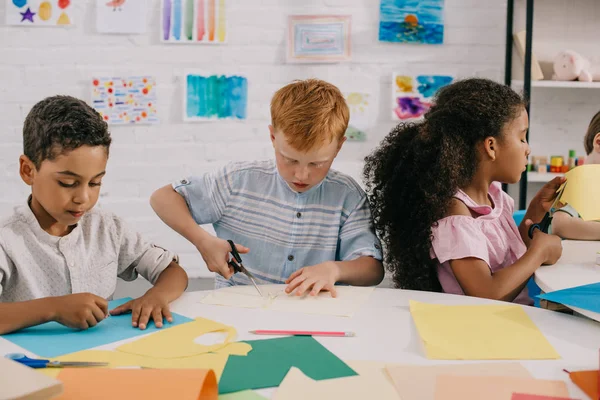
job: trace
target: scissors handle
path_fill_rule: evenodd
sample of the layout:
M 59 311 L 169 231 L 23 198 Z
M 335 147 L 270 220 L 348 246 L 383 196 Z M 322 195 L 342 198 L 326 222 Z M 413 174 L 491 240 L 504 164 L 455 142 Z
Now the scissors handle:
M 552 218 L 551 213 L 547 212 L 539 223 L 535 223 L 530 226 L 528 231 L 528 235 L 530 239 L 533 239 L 533 236 L 535 229 L 539 229 L 540 231 L 544 233 L 548 233 L 548 232 Z
M 50 361 L 46 359 L 33 359 L 28 357 L 21 353 L 10 353 L 5 355 L 5 357 L 14 361 L 18 362 L 31 368 L 46 368 Z
M 232 254 L 234 260 L 230 260 L 228 263 L 234 270 L 237 273 L 242 272 L 242 267 L 241 269 L 242 261 L 241 257 L 239 254 L 233 241 L 231 240 L 227 240 L 227 241 L 230 245 L 231 249 L 230 253 Z

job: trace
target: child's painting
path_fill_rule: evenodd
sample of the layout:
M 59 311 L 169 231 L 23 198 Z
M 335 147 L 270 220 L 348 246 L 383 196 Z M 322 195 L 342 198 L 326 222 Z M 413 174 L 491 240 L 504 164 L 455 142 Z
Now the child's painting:
M 350 118 L 348 127 L 345 134 L 348 141 L 366 141 L 367 137 L 366 131 L 369 127 L 372 107 L 369 93 L 357 92 L 350 92 L 345 94 L 345 98 L 350 111 Z
M 350 34 L 351 16 L 323 16 L 295 15 L 289 17 L 287 48 L 287 54 L 286 58 L 288 63 L 332 63 L 351 60 L 351 38 Z
M 246 78 L 238 75 L 224 75 L 197 73 L 189 73 L 185 75 L 184 106 L 184 121 L 212 121 L 226 119 L 246 119 L 247 114 L 248 83 Z
M 120 34 L 141 34 L 146 32 L 146 20 L 148 0 L 96 0 L 96 21 L 97 31 L 101 33 Z
M 6 25 L 23 26 L 40 26 L 65 27 L 73 24 L 73 18 L 72 14 L 73 8 L 71 0 L 6 0 L 5 13 Z
M 379 40 L 389 42 L 434 44 L 439 44 L 443 43 L 444 30 L 443 19 L 443 14 L 444 0 L 380 0 L 380 11 Z
M 157 99 L 155 78 L 147 76 L 136 76 L 132 77 L 92 78 L 92 106 L 100 113 L 102 117 L 107 123 L 112 125 L 133 124 L 158 124 L 159 122 L 156 105 Z
M 219 44 L 227 42 L 227 27 L 226 0 L 162 0 L 161 9 L 161 30 L 160 28 L 161 41 L 167 43 L 193 43 Z
M 455 79 L 451 76 L 441 75 L 421 75 L 415 76 L 394 74 L 393 79 L 393 110 L 392 115 L 394 120 L 407 121 L 412 121 L 421 119 L 431 106 L 434 95 L 441 88 L 451 83 Z

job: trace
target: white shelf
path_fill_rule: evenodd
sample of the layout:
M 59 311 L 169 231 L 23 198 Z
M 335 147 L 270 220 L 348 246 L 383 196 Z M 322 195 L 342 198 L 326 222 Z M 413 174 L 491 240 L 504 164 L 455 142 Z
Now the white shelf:
M 554 178 L 558 176 L 564 176 L 564 174 L 560 173 L 549 173 L 551 172 L 544 173 L 532 172 L 528 172 L 527 178 L 528 182 L 544 183 L 548 182 Z
M 531 81 L 531 86 L 535 88 L 536 87 L 551 88 L 579 88 L 600 89 L 600 82 L 590 82 L 568 81 L 539 80 L 541 81 Z M 524 83 L 522 80 L 513 80 L 511 85 L 518 87 L 522 87 Z

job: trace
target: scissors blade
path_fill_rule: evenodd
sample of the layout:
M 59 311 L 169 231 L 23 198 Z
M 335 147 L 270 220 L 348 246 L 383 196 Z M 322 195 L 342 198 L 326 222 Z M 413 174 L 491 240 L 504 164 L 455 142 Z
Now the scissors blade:
M 250 280 L 261 297 L 263 297 L 262 293 L 258 287 L 258 285 L 256 284 L 254 276 L 242 265 L 240 266 L 241 270 Z
M 109 364 L 110 363 L 104 362 L 79 362 L 71 361 L 73 362 L 65 361 L 66 362 L 58 361 L 50 361 L 47 366 L 48 367 L 58 367 L 56 368 L 65 367 L 97 367 L 108 366 Z

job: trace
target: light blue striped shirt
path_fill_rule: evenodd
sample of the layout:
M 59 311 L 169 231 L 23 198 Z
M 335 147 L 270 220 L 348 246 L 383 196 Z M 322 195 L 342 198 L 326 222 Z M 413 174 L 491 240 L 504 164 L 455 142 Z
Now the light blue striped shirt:
M 173 188 L 184 197 L 194 219 L 199 224 L 213 224 L 217 236 L 248 247 L 250 252 L 242 255 L 244 265 L 260 283 L 283 283 L 295 270 L 327 261 L 339 261 L 352 260 L 362 256 L 372 256 L 378 260 L 382 259 L 381 245 L 374 232 L 371 215 L 366 194 L 352 178 L 332 169 L 322 182 L 303 193 L 294 192 L 279 174 L 274 161 L 254 161 L 229 164 L 219 170 L 200 176 L 186 178 L 173 183 Z M 251 284 L 244 274 L 236 274 L 228 281 L 218 275 L 215 284 L 216 288 L 238 284 Z

